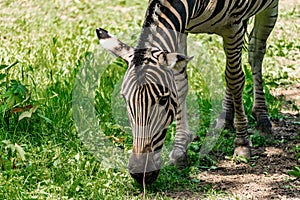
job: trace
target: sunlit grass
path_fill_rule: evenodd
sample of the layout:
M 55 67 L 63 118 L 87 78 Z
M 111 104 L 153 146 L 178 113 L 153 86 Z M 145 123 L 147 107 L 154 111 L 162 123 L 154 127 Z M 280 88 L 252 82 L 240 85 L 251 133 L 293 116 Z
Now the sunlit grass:
M 29 98 L 22 106 L 37 106 L 37 110 L 32 115 L 19 121 L 20 112 L 10 113 L 4 105 L 4 98 L 0 98 L 1 113 L 0 124 L 0 199 L 141 199 L 142 188 L 135 183 L 125 169 L 107 168 L 86 148 L 78 136 L 73 118 L 72 95 L 77 74 L 84 67 L 87 57 L 99 53 L 99 44 L 95 34 L 95 29 L 101 26 L 131 45 L 135 45 L 147 4 L 146 1 L 126 1 L 122 0 L 108 1 L 52 1 L 48 2 L 36 1 L 8 1 L 0 2 L 0 66 L 8 66 L 18 61 L 16 65 L 9 69 L 1 69 L 0 73 L 5 74 L 6 78 L 0 79 L 1 93 L 7 88 L 11 80 L 17 80 L 28 89 Z M 201 49 L 197 51 L 193 50 L 195 59 L 188 70 L 191 96 L 191 101 L 198 103 L 200 117 L 198 135 L 203 136 L 209 128 L 211 122 L 219 107 L 212 108 L 212 103 L 218 104 L 221 99 L 214 99 L 218 93 L 214 93 L 211 82 L 213 78 L 207 69 L 215 68 L 214 72 L 219 75 L 218 80 L 221 84 L 224 79 L 221 74 L 224 68 L 225 58 L 222 47 L 222 40 L 218 36 L 206 35 L 191 36 L 192 41 L 199 41 Z M 171 167 L 163 168 L 157 181 L 147 189 L 149 199 L 170 199 L 170 193 L 175 192 L 187 191 L 191 194 L 216 196 L 223 192 L 214 190 L 210 185 L 203 186 L 198 179 L 192 178 L 200 171 L 214 166 L 217 161 L 213 154 L 201 160 L 197 159 L 201 141 L 193 143 L 190 148 L 191 167 L 181 172 Z M 123 130 L 117 126 L 112 114 L 111 99 L 114 86 L 122 77 L 126 69 L 123 62 L 119 61 L 114 63 L 104 71 L 95 94 L 96 112 L 101 122 L 100 124 L 106 135 L 112 135 L 123 140 L 117 144 L 122 148 L 130 148 L 130 139 L 124 136 Z M 284 37 L 279 40 L 273 35 L 270 39 L 270 46 L 267 52 L 266 63 L 265 84 L 271 87 L 282 84 L 282 78 L 290 82 L 295 80 L 289 78 L 279 64 L 273 57 L 288 57 L 292 60 L 298 58 L 292 51 L 299 51 L 299 40 L 289 38 L 283 33 Z M 229 140 L 220 140 L 215 148 L 217 152 L 232 154 L 232 138 Z M 270 95 L 267 99 L 272 113 L 276 118 L 278 106 Z M 299 10 L 283 13 L 282 18 L 299 17 Z M 245 102 L 252 102 L 251 89 L 246 87 Z M 174 125 L 169 132 L 168 141 L 174 134 Z M 246 109 L 250 118 L 251 105 L 247 104 Z M 297 67 L 296 64 L 290 63 L 289 68 Z M 247 78 L 251 86 L 251 76 Z M 25 159 L 21 158 L 24 150 Z

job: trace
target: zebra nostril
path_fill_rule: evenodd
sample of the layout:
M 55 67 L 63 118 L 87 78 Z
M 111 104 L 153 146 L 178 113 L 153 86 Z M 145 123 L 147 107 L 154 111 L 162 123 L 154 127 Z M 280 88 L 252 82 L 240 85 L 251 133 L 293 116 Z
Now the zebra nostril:
M 144 181 L 145 183 L 145 184 L 149 185 L 153 183 L 157 178 L 159 174 L 159 171 L 161 170 L 155 170 L 157 171 L 153 171 L 144 173 L 130 173 L 130 174 L 139 184 L 143 185 Z

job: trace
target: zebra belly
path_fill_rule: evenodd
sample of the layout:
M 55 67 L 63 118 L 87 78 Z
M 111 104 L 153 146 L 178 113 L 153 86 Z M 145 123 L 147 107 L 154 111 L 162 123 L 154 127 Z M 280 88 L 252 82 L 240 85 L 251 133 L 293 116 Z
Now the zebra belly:
M 188 23 L 186 28 L 186 32 L 191 33 L 214 33 L 223 36 L 234 33 L 243 23 L 244 20 L 248 19 L 252 16 L 257 14 L 279 0 L 235 0 L 230 4 L 231 1 L 224 1 L 223 9 L 216 12 L 218 3 L 222 0 L 211 0 L 206 8 L 203 13 L 202 13 L 197 16 L 192 16 Z
M 198 33 L 202 33 L 217 34 L 221 36 L 226 36 L 224 35 L 232 34 L 241 24 L 242 26 L 242 22 L 241 19 L 231 18 L 227 17 L 216 23 L 215 24 L 211 22 L 199 23 L 191 22 L 186 29 L 186 32 L 189 33 L 197 34 Z

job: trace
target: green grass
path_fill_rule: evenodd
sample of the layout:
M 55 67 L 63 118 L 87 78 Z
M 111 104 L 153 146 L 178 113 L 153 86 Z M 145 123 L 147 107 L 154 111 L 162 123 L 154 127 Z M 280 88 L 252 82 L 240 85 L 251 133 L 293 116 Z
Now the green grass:
M 130 149 L 131 140 L 113 117 L 111 102 L 115 86 L 121 79 L 126 69 L 121 61 L 114 62 L 103 70 L 101 64 L 111 62 L 101 60 L 99 44 L 94 31 L 98 27 L 105 28 L 129 44 L 135 45 L 146 8 L 146 1 L 126 1 L 122 0 L 106 1 L 53 1 L 47 2 L 36 0 L 34 1 L 8 1 L 0 2 L 0 66 L 0 115 L 0 199 L 141 199 L 143 189 L 134 182 L 124 167 L 107 168 L 96 157 L 78 136 L 78 129 L 74 122 L 74 99 L 74 85 L 78 84 L 76 77 L 86 65 L 96 66 L 88 75 L 95 76 L 96 84 L 101 71 L 100 85 L 94 85 L 95 93 L 96 114 L 100 127 L 113 143 L 126 151 Z M 220 110 L 222 89 L 213 87 L 218 79 L 218 85 L 223 84 L 224 79 L 222 75 L 225 59 L 220 38 L 212 35 L 197 35 L 190 40 L 199 42 L 198 54 L 189 69 L 190 91 L 189 101 L 198 105 L 200 121 L 192 122 L 195 133 L 202 136 L 208 131 L 211 123 Z M 147 199 L 171 199 L 170 194 L 183 191 L 193 195 L 213 196 L 224 195 L 224 192 L 213 189 L 211 185 L 203 185 L 195 176 L 199 171 L 212 167 L 217 163 L 216 154 L 231 155 L 232 149 L 232 135 L 229 140 L 221 139 L 217 142 L 214 153 L 198 160 L 198 152 L 204 139 L 193 143 L 190 147 L 191 167 L 181 172 L 169 166 L 163 168 L 157 181 L 147 189 Z M 297 58 L 291 51 L 299 50 L 299 40 L 285 36 L 279 40 L 273 35 L 270 39 L 270 47 L 267 51 L 265 81 L 266 89 L 295 81 L 272 57 L 287 57 L 292 60 Z M 245 95 L 246 110 L 250 117 L 252 99 L 251 76 L 246 73 L 248 82 Z M 277 117 L 281 105 L 266 91 L 271 117 Z M 292 12 L 285 12 L 280 16 L 284 19 L 299 17 L 299 9 Z M 168 142 L 174 137 L 174 124 L 169 130 Z M 287 68 L 294 68 L 297 66 L 292 64 Z M 88 60 L 95 56 L 95 61 Z M 245 69 L 250 67 L 245 62 Z M 9 97 L 13 103 L 8 104 Z M 220 76 L 214 79 L 215 74 Z

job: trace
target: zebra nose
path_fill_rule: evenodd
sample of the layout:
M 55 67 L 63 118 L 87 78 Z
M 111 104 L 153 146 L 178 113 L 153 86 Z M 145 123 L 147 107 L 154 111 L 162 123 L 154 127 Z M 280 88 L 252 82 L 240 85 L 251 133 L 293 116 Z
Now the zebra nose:
M 142 173 L 130 173 L 131 177 L 135 179 L 139 184 L 143 185 L 143 183 L 147 184 L 148 185 L 152 184 L 157 178 L 159 174 L 159 171 L 161 170 L 156 170 L 154 171 Z
M 150 184 L 154 182 L 157 178 L 160 170 L 161 164 L 160 152 L 151 152 L 149 153 L 140 153 L 142 154 L 132 153 L 130 156 L 128 166 L 129 173 L 131 174 L 132 178 L 134 178 L 139 184 L 143 184 L 144 181 L 146 184 Z

